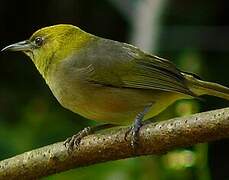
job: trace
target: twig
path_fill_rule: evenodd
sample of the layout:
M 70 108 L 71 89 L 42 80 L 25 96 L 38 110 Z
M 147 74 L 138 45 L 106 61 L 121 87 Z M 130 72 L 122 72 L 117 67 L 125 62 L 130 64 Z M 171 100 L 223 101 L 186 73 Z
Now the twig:
M 137 152 L 133 152 L 129 143 L 124 140 L 124 135 L 128 128 L 115 128 L 108 130 L 102 131 L 96 134 L 88 136 L 82 139 L 78 149 L 77 149 L 71 154 L 68 153 L 62 142 L 57 143 L 37 149 L 16 156 L 2 161 L 0 163 L 0 180 L 23 179 L 34 179 L 74 168 L 90 165 L 107 161 L 115 160 L 138 156 L 142 155 L 161 154 L 178 147 L 184 147 L 203 142 L 207 142 L 229 137 L 229 108 L 216 110 L 197 114 L 187 117 L 177 118 L 165 121 L 145 125 L 140 131 L 140 143 Z

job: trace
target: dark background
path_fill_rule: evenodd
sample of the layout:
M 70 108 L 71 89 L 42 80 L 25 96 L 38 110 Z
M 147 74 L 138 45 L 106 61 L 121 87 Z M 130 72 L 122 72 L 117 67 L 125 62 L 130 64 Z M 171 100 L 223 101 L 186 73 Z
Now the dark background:
M 21 53 L 0 53 L 0 160 L 4 159 L 26 151 L 62 140 L 86 126 L 96 124 L 95 122 L 87 120 L 61 107 L 55 99 L 29 58 Z M 200 0 L 170 0 L 165 2 L 160 14 L 160 28 L 157 36 L 156 45 L 152 51 L 162 57 L 172 60 L 181 69 L 195 73 L 207 80 L 217 82 L 229 86 L 229 11 L 229 2 L 225 0 L 218 1 Z M 22 0 L 16 1 L 1 0 L 0 5 L 0 48 L 12 43 L 26 39 L 37 29 L 47 26 L 62 23 L 69 23 L 80 27 L 86 31 L 107 38 L 131 43 L 131 35 L 133 31 L 133 26 L 131 21 L 115 3 L 119 3 L 134 16 L 132 8 L 140 3 L 136 0 L 131 1 L 99 0 L 70 0 L 62 1 L 58 0 L 40 1 Z M 228 160 L 229 143 L 227 139 L 208 144 L 203 144 L 185 149 L 175 150 L 160 157 L 144 157 L 107 163 L 69 171 L 61 174 L 49 177 L 44 179 L 88 179 L 94 178 L 101 179 L 175 179 L 229 179 L 228 173 L 229 169 Z M 206 96 L 204 103 L 194 100 L 178 102 L 157 118 L 164 119 L 175 116 L 179 116 L 228 106 L 228 102 L 221 99 Z

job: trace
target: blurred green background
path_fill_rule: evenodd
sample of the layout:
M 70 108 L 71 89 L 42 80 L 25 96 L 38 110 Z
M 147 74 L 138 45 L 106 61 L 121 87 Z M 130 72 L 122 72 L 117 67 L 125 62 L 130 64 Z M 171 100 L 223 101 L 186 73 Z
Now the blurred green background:
M 0 48 L 12 43 L 28 38 L 36 30 L 45 26 L 61 23 L 68 23 L 76 25 L 89 32 L 99 36 L 133 44 L 149 52 L 171 60 L 182 70 L 193 72 L 206 80 L 213 81 L 229 86 L 229 10 L 229 1 L 189 0 L 92 0 L 52 0 L 46 1 L 24 0 L 16 1 L 0 0 L 0 17 L 1 21 L 0 30 Z M 97 124 L 95 122 L 87 120 L 61 107 L 52 94 L 28 57 L 20 53 L 0 53 L 0 160 L 10 157 L 23 152 L 63 140 L 72 135 L 84 127 Z M 110 180 L 139 180 L 189 180 L 193 179 L 204 180 L 214 179 L 229 180 L 229 158 L 229 140 L 223 140 L 207 144 L 202 144 L 184 149 L 178 149 L 161 156 L 150 156 L 116 161 L 68 171 L 63 173 L 44 178 L 44 180 L 60 180 L 65 179 L 70 180 L 77 179 L 82 180 L 87 179 Z M 177 102 L 156 118 L 160 121 L 176 116 L 181 116 L 203 111 L 225 107 L 229 105 L 226 101 L 212 97 L 204 97 L 207 101 L 201 102 L 194 100 L 185 100 Z

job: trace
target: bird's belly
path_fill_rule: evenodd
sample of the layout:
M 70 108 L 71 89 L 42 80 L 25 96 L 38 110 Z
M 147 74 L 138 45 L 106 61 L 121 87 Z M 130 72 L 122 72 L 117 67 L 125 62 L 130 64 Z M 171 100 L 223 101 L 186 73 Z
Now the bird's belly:
M 139 89 L 123 88 L 107 86 L 85 82 L 81 80 L 71 79 L 64 76 L 54 76 L 53 75 L 54 79 L 50 79 L 47 83 L 55 96 L 62 106 L 89 119 L 109 123 L 123 125 L 127 125 L 132 123 L 137 114 L 143 111 L 146 106 L 152 103 L 152 106 L 149 112 L 146 116 L 145 119 L 151 118 L 159 113 L 176 100 L 183 97 L 179 94 L 171 92 L 167 92 L 158 90 L 149 90 Z
M 169 105 L 182 96 L 175 93 L 153 90 L 130 89 L 128 88 L 117 88 L 106 86 L 99 85 L 95 84 L 77 84 L 77 87 L 71 87 L 72 85 L 67 85 L 63 83 L 59 88 L 59 91 L 53 90 L 54 95 L 58 100 L 64 107 L 89 119 L 114 124 L 122 125 L 126 125 L 131 124 L 138 113 L 142 112 L 149 103 L 153 104 L 150 110 L 145 119 L 151 118 L 159 113 L 165 109 Z
M 63 88 L 59 93 L 53 92 L 56 97 L 61 104 L 66 108 L 83 116 L 87 118 L 108 123 L 119 124 L 130 124 L 138 113 L 144 110 L 144 107 L 151 102 L 151 98 L 146 94 L 138 92 L 134 90 L 122 88 L 115 88 L 97 85 L 86 85 L 82 86 L 78 86 L 78 88 L 67 88 Z

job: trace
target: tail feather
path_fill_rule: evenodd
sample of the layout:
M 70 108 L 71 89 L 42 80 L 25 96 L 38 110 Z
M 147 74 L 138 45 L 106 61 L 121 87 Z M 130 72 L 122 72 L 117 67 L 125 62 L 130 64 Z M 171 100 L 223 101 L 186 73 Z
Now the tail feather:
M 199 96 L 202 95 L 206 94 L 209 95 L 214 96 L 228 100 L 229 100 L 229 88 L 225 86 L 215 83 L 204 81 L 196 78 L 189 74 L 183 73 L 182 73 L 187 81 L 188 86 L 192 92 Z

